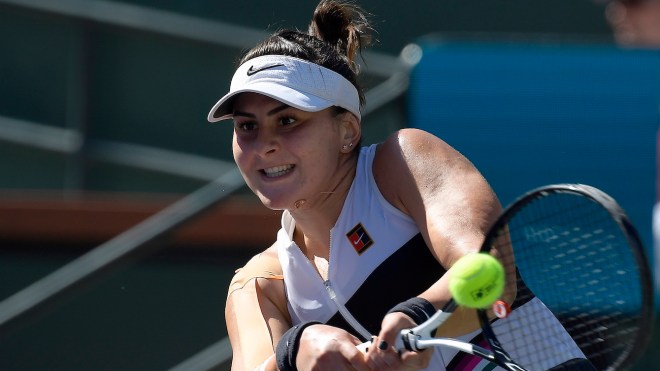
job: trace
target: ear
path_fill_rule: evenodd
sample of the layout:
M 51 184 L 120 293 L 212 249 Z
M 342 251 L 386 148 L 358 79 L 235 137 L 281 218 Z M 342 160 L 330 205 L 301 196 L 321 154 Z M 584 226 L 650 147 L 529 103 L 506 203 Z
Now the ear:
M 361 137 L 361 124 L 358 118 L 353 114 L 349 112 L 345 112 L 341 117 L 340 128 L 340 133 L 342 142 L 342 146 L 345 145 L 350 149 L 355 148 L 360 141 Z

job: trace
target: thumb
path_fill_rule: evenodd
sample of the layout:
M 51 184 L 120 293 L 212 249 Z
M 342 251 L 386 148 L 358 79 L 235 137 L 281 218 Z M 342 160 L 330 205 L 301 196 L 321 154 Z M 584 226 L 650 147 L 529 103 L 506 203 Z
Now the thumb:
M 400 334 L 402 330 L 414 327 L 416 325 L 409 316 L 400 312 L 394 312 L 385 316 L 382 323 L 380 334 L 379 332 L 377 347 L 381 350 L 386 350 L 394 345 L 398 348 L 403 348 L 402 341 L 399 340 L 401 336 Z M 396 349 L 400 351 L 405 349 Z

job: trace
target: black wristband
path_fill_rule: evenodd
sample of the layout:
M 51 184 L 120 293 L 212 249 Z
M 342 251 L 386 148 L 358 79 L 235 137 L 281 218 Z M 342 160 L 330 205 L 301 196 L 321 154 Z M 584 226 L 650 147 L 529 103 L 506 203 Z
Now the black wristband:
M 300 338 L 305 328 L 311 325 L 320 324 L 320 322 L 313 321 L 309 321 L 294 326 L 287 330 L 281 338 L 278 343 L 275 350 L 277 365 L 280 371 L 297 371 L 296 360 L 297 353 L 298 353 Z
M 418 297 L 414 297 L 398 304 L 388 311 L 388 314 L 394 312 L 400 312 L 405 314 L 412 318 L 413 321 L 418 325 L 424 322 L 436 313 L 436 310 L 432 304 L 428 300 Z

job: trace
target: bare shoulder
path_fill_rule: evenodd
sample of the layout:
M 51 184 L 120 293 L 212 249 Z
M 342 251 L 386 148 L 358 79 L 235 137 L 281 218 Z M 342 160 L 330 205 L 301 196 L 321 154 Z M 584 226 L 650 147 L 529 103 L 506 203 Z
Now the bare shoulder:
M 237 271 L 229 286 L 229 291 L 225 308 L 225 319 L 232 349 L 232 369 L 239 370 L 251 370 L 257 367 L 270 357 L 272 357 L 274 346 L 291 324 L 291 320 L 287 308 L 281 267 L 278 260 L 276 246 L 274 245 L 251 258 L 246 265 Z
M 471 163 L 459 152 L 440 138 L 428 132 L 418 129 L 409 128 L 402 129 L 389 136 L 381 145 L 376 157 L 376 162 L 392 164 L 405 167 L 428 165 L 433 168 L 437 168 L 437 163 L 450 164 L 460 164 L 471 165 Z
M 274 280 L 278 281 L 283 279 L 282 270 L 277 254 L 276 244 L 274 244 L 262 252 L 254 256 L 241 268 L 237 269 L 233 278 L 229 286 L 228 295 L 231 295 L 231 293 L 242 288 L 250 281 L 255 279 Z
M 373 174 L 380 191 L 388 202 L 411 217 L 419 227 L 429 246 L 432 246 L 438 260 L 448 264 L 467 251 L 467 247 L 479 246 L 486 230 L 499 214 L 501 207 L 495 194 L 486 180 L 473 164 L 457 150 L 441 139 L 425 131 L 414 129 L 403 129 L 392 135 L 379 146 L 373 165 Z
M 278 258 L 276 245 L 274 243 L 271 247 L 254 256 L 241 268 L 237 270 L 229 286 L 226 308 L 227 322 L 241 323 L 241 328 L 245 328 L 247 323 L 259 323 L 265 320 L 271 328 L 270 332 L 274 335 L 276 333 L 282 333 L 290 325 L 290 318 L 287 306 L 282 269 Z M 278 327 L 280 331 L 273 330 Z
M 379 147 L 374 160 L 373 169 L 374 177 L 381 192 L 389 202 L 401 209 L 405 209 L 405 205 L 401 205 L 401 198 L 417 194 L 421 195 L 434 193 L 461 182 L 461 178 L 467 176 L 481 176 L 470 161 L 446 142 L 434 135 L 423 130 L 409 128 L 398 131 L 388 137 Z

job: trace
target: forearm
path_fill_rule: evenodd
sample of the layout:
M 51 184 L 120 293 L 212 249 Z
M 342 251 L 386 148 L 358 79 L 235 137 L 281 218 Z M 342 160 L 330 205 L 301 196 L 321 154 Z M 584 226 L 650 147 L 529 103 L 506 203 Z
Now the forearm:
M 275 355 L 273 355 L 268 358 L 260 365 L 256 368 L 255 367 L 255 371 L 278 371 L 277 365 L 276 362 Z
M 458 306 L 443 325 L 438 328 L 435 336 L 442 337 L 456 337 L 470 333 L 480 328 L 480 325 L 475 310 Z M 451 297 L 448 287 L 449 278 L 451 273 L 449 271 L 427 290 L 418 296 L 430 301 L 437 310 L 441 309 L 450 301 Z

